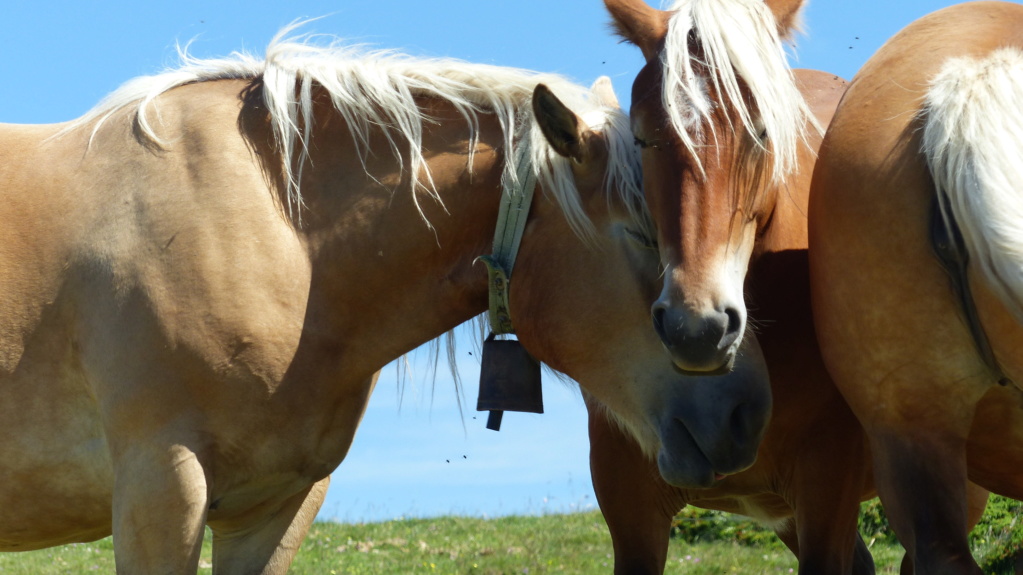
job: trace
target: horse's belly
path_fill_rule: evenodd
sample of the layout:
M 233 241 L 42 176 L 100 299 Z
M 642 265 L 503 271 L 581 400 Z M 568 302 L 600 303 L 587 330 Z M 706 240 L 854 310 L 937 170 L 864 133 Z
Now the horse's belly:
M 1023 499 L 1023 475 L 1019 474 L 1023 466 L 1023 391 L 1009 386 L 992 388 L 978 404 L 968 444 L 967 454 L 970 478 L 991 491 L 1017 499 Z
M 94 411 L 74 409 L 76 402 L 43 394 L 34 401 L 12 400 L 10 390 L 0 383 L 0 481 L 0 550 L 25 550 L 69 542 L 94 539 L 107 535 L 110 529 L 112 476 L 110 460 Z M 39 403 L 51 401 L 50 409 L 41 408 Z
M 37 332 L 28 342 L 13 371 L 0 378 L 0 549 L 19 550 L 100 537 L 109 532 L 111 510 L 112 466 L 97 408 L 86 381 L 72 357 L 72 351 L 56 337 Z
M 793 515 L 793 509 L 783 498 L 776 494 L 764 492 L 753 494 L 718 493 L 714 490 L 707 490 L 706 497 L 699 498 L 689 502 L 691 506 L 745 515 L 772 526 Z
M 14 470 L 5 470 L 3 474 L 9 478 L 0 489 L 0 551 L 24 551 L 75 542 L 92 541 L 109 535 L 111 531 L 111 507 L 110 482 L 102 480 L 103 471 L 84 461 L 72 461 L 57 465 L 49 464 L 22 466 Z

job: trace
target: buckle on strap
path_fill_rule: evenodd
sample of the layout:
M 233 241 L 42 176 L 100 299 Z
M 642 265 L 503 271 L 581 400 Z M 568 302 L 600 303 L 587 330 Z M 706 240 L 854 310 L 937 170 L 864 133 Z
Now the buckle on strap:
M 503 190 L 493 242 L 493 253 L 488 256 L 480 256 L 476 261 L 482 261 L 487 265 L 489 274 L 490 309 L 489 314 L 491 327 L 495 334 L 507 334 L 514 333 L 510 316 L 508 294 L 510 278 L 524 232 L 533 197 L 536 180 L 532 165 L 530 148 L 527 135 L 514 152 L 516 181 Z
M 507 273 L 493 255 L 477 257 L 477 260 L 485 264 L 488 271 L 489 301 L 489 321 L 493 334 L 508 334 L 515 332 L 511 321 L 509 309 L 509 279 Z

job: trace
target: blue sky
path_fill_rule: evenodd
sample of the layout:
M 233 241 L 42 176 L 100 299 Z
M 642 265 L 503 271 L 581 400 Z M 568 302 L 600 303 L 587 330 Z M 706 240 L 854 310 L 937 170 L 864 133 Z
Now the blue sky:
M 286 2 L 260 0 L 147 2 L 76 2 L 39 0 L 7 3 L 0 26 L 0 123 L 46 123 L 74 119 L 121 83 L 137 75 L 150 74 L 176 62 L 175 43 L 192 41 L 191 52 L 198 56 L 218 56 L 242 49 L 259 54 L 276 31 L 295 19 L 324 16 L 306 29 L 417 55 L 453 57 L 471 61 L 561 73 L 587 85 L 601 75 L 611 76 L 622 103 L 627 103 L 631 81 L 642 63 L 638 49 L 620 43 L 607 32 L 607 18 L 600 0 L 446 0 L 439 2 L 400 0 L 294 0 Z M 491 516 L 515 513 L 542 513 L 595 507 L 588 470 L 585 413 L 578 392 L 549 376 L 545 377 L 546 415 L 507 414 L 501 433 L 484 430 L 484 417 L 475 418 L 477 354 L 468 338 L 461 336 L 458 354 L 468 410 L 461 419 L 450 377 L 441 371 L 434 386 L 426 375 L 425 354 L 412 358 L 413 381 L 400 393 L 396 365 L 386 367 L 349 456 L 336 473 L 320 518 L 357 521 L 454 513 Z M 811 0 L 806 13 L 807 34 L 799 39 L 794 65 L 830 71 L 848 79 L 887 38 L 914 19 L 952 3 L 945 0 Z

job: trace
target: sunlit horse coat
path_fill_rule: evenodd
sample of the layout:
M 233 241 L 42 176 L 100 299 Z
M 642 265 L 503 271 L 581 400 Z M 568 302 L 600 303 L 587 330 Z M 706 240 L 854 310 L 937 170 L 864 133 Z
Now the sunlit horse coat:
M 486 274 L 473 260 L 490 250 L 503 182 L 514 180 L 513 151 L 528 142 L 538 189 L 512 279 L 511 310 L 520 338 L 532 354 L 583 383 L 648 450 L 680 463 L 716 448 L 731 472 L 751 464 L 771 404 L 756 346 L 752 346 L 729 381 L 685 381 L 672 367 L 648 323 L 648 282 L 658 270 L 629 237 L 649 237 L 636 184 L 632 137 L 612 100 L 554 77 L 501 68 L 323 48 L 276 39 L 264 61 L 241 55 L 227 60 L 188 61 L 178 70 L 130 82 L 78 122 L 53 126 L 0 126 L 0 412 L 0 549 L 19 550 L 114 535 L 118 573 L 196 572 L 204 524 L 213 528 L 213 565 L 217 573 L 284 573 L 320 504 L 331 472 L 345 456 L 381 366 L 483 311 L 487 301 Z M 544 81 L 581 117 L 548 94 L 533 116 L 531 94 Z M 540 127 L 559 144 L 549 146 Z

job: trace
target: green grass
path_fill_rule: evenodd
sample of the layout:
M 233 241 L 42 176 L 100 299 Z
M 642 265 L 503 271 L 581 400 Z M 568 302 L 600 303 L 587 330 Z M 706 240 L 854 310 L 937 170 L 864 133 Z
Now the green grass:
M 517 575 L 610 573 L 613 559 L 607 526 L 598 512 L 536 517 L 510 517 L 489 520 L 459 517 L 413 519 L 361 524 L 318 523 L 314 525 L 290 571 L 296 575 L 326 575 L 330 574 L 375 575 L 440 574 Z M 788 573 L 797 567 L 794 557 L 777 542 L 754 546 L 732 541 L 689 542 L 675 537 L 670 544 L 667 573 L 707 574 L 736 573 Z M 0 574 L 44 575 L 113 572 L 113 544 L 109 538 L 94 543 L 69 545 L 52 549 L 14 554 L 0 554 Z M 210 549 L 207 541 L 202 554 L 200 573 L 210 573 Z
M 484 519 L 457 517 L 410 519 L 361 524 L 315 523 L 291 570 L 292 575 L 326 575 L 332 574 L 369 575 L 430 574 L 517 575 L 610 573 L 613 562 L 610 539 L 605 522 L 598 511 L 578 514 Z M 676 524 L 670 544 L 666 574 L 705 575 L 735 573 L 794 573 L 797 569 L 796 560 L 770 532 L 742 518 L 698 510 L 687 510 Z M 113 545 L 109 538 L 100 541 L 24 553 L 0 554 L 0 574 L 46 575 L 113 572 Z M 994 497 L 983 522 L 974 532 L 971 541 L 986 573 L 1012 573 L 1010 564 L 1023 540 L 1023 503 Z M 875 558 L 878 573 L 897 573 L 903 552 L 889 532 L 883 514 L 875 504 L 865 504 L 861 528 Z M 208 536 L 202 555 L 200 573 L 211 573 Z

